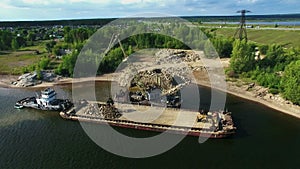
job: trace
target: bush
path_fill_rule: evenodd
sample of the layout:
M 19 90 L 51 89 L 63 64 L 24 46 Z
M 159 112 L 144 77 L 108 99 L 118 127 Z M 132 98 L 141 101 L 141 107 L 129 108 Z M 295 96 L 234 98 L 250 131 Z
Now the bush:
M 21 71 L 23 75 L 24 74 L 29 72 L 29 71 L 27 67 L 23 67 Z
M 268 45 L 263 45 L 259 46 L 259 48 L 260 54 L 265 55 L 266 55 L 269 47 Z
M 238 78 L 238 74 L 235 73 L 234 70 L 230 69 L 229 68 L 226 72 L 226 75 L 227 73 L 228 77 L 233 78 Z
M 38 66 L 36 70 L 37 75 L 37 79 L 42 80 L 43 77 L 42 74 L 41 70 Z
M 293 62 L 287 66 L 284 72 L 284 76 L 282 78 L 281 85 L 282 83 L 283 93 L 284 97 L 296 104 L 300 104 L 300 64 L 300 60 L 298 61 Z
M 239 74 L 243 72 L 247 72 L 253 70 L 254 67 L 255 69 L 255 62 L 253 48 L 253 44 L 250 44 L 245 41 L 246 40 L 240 41 L 241 40 L 237 40 L 234 42 L 233 49 L 230 61 L 230 68 L 235 71 L 234 72 Z
M 274 94 L 279 94 L 279 90 L 277 89 L 271 88 L 270 90 L 269 88 L 269 93 L 273 94 L 276 95 Z
M 50 59 L 48 58 L 42 58 L 39 63 L 39 65 L 40 69 L 44 69 L 48 68 L 50 61 Z

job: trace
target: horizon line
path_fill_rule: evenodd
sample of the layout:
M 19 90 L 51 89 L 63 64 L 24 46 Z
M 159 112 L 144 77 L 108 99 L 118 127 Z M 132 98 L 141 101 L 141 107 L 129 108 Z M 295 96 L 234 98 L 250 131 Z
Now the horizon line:
M 1 20 L 0 18 L 0 22 L 42 22 L 61 21 L 70 21 L 83 20 L 87 20 L 106 19 L 119 19 L 121 18 L 126 19 L 135 18 L 155 18 L 174 17 L 180 17 L 178 18 L 185 17 L 237 17 L 241 15 L 237 14 L 233 15 L 229 14 L 216 14 L 214 15 L 184 15 L 178 16 L 174 15 L 166 16 L 153 16 L 149 17 L 141 16 L 129 16 L 111 17 L 93 17 L 87 18 L 89 17 L 83 18 L 68 18 L 50 19 L 37 19 L 29 20 L 31 19 L 17 20 Z M 300 13 L 276 13 L 278 14 L 272 13 L 274 14 L 250 14 L 246 16 L 268 16 L 285 15 L 300 15 Z

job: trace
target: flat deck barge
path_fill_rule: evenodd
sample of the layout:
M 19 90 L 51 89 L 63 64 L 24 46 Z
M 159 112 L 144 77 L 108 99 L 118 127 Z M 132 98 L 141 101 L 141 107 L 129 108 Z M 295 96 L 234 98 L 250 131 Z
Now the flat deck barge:
M 100 102 L 89 102 L 79 108 L 74 107 L 60 112 L 60 116 L 65 119 L 84 122 L 91 122 L 126 128 L 159 132 L 168 132 L 178 134 L 184 134 L 192 136 L 197 136 L 211 138 L 223 138 L 231 136 L 235 133 L 236 128 L 233 123 L 231 113 L 225 112 L 209 112 L 206 114 L 202 114 L 198 112 L 179 109 L 155 107 L 129 104 L 120 104 L 110 105 Z M 110 107 L 113 107 L 112 111 L 118 110 L 118 115 L 109 117 L 103 114 L 103 109 L 107 109 L 110 111 Z

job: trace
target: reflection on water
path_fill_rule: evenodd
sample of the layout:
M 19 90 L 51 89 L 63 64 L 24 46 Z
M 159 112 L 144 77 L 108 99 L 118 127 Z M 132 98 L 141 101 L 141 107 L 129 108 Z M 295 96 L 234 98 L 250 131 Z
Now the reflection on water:
M 32 96 L 36 96 L 36 94 L 41 89 L 18 89 L 0 88 L 0 103 L 1 107 L 0 114 L 0 127 L 6 127 L 20 123 L 26 121 L 35 121 L 47 118 L 49 116 L 54 115 L 55 112 L 48 112 L 39 110 L 29 109 L 14 109 L 14 106 L 15 102 L 26 97 Z M 70 94 L 63 91 L 63 89 L 59 87 L 55 87 L 55 91 L 56 90 L 58 94 L 57 98 L 70 98 Z
M 1 115 L 0 122 L 0 127 L 6 127 L 17 124 L 18 123 L 25 121 L 33 121 L 43 119 L 43 118 L 41 114 L 34 113 L 22 112 L 20 112 L 24 110 L 19 110 L 19 112 L 14 112 L 3 114 Z
M 6 88 L 0 88 L 0 96 L 3 97 L 8 96 L 10 91 L 10 89 Z

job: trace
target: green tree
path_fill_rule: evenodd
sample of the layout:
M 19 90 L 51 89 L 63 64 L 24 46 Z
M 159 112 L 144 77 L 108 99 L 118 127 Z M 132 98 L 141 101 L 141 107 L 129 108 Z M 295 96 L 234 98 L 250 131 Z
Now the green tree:
M 61 52 L 61 47 L 57 45 L 52 49 L 52 53 L 57 56 L 60 56 L 61 54 L 60 50 Z
M 77 52 L 71 52 L 73 53 L 69 54 L 64 57 L 63 58 L 62 62 L 60 63 L 58 67 L 58 68 L 54 71 L 58 74 L 66 76 L 73 76 L 73 73 L 77 58 L 79 53 Z
M 27 40 L 30 41 L 34 41 L 36 37 L 36 34 L 33 32 L 29 32 L 29 34 L 27 36 Z
M 64 29 L 64 34 L 66 34 L 70 32 L 71 30 L 72 29 L 68 26 L 65 26 Z
M 12 39 L 11 44 L 11 48 L 14 50 L 16 50 L 20 48 L 21 47 L 25 47 L 26 45 L 26 40 L 22 37 L 16 37 Z
M 20 47 L 17 40 L 15 39 L 17 38 L 14 38 L 11 43 L 11 48 L 14 50 L 20 49 L 18 48 Z
M 260 54 L 265 55 L 266 55 L 269 47 L 268 45 L 260 45 L 259 48 Z
M 285 62 L 285 59 L 283 47 L 279 45 L 274 44 L 272 45 L 268 48 L 266 55 L 266 58 L 261 62 L 261 66 L 264 67 L 273 67 L 277 64 L 281 62 Z
M 31 44 L 29 45 L 33 45 L 33 40 L 34 42 L 36 38 L 36 34 L 33 32 L 31 30 L 27 36 L 27 41 Z
M 234 72 L 239 74 L 243 72 L 247 72 L 251 70 L 255 67 L 255 61 L 254 52 L 251 44 L 249 45 L 245 40 L 239 41 L 241 40 L 236 40 L 234 43 L 230 63 L 230 67 Z
M 69 27 L 65 27 L 64 30 L 64 38 L 66 43 L 76 44 L 77 43 L 81 43 L 88 39 L 93 33 L 94 32 L 90 29 L 86 28 L 70 29 Z
M 213 38 L 212 41 L 213 44 L 220 57 L 230 57 L 231 54 L 233 49 L 233 45 L 232 45 L 234 40 L 232 39 L 231 39 L 220 37 L 216 38 Z
M 50 59 L 45 57 L 44 59 L 43 57 L 39 63 L 39 68 L 44 69 L 45 69 L 49 66 L 50 60 Z
M 19 46 L 20 47 L 24 47 L 28 44 L 26 44 L 26 39 L 20 36 L 15 38 Z
M 129 56 L 134 53 L 131 45 L 129 45 L 127 53 L 128 55 Z
M 11 46 L 13 38 L 13 37 L 11 32 L 4 30 L 6 31 L 1 31 L 0 29 L 0 50 L 8 50 L 12 48 L 12 44 Z
M 50 41 L 52 42 L 47 42 L 45 45 L 46 49 L 48 53 L 51 53 L 53 48 L 56 44 L 56 42 L 54 41 Z
M 299 60 L 289 64 L 286 68 L 284 72 L 284 75 L 281 82 L 284 97 L 289 100 L 296 104 L 300 105 L 300 65 L 300 60 Z
M 36 70 L 35 70 L 37 74 L 37 79 L 42 80 L 43 77 L 41 69 L 39 66 L 39 64 L 36 68 Z

